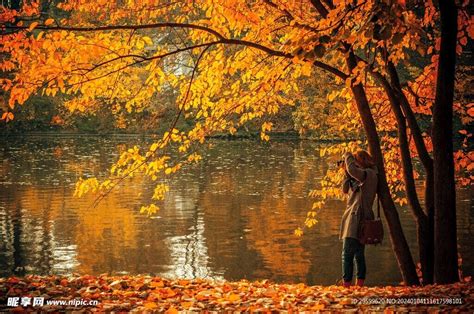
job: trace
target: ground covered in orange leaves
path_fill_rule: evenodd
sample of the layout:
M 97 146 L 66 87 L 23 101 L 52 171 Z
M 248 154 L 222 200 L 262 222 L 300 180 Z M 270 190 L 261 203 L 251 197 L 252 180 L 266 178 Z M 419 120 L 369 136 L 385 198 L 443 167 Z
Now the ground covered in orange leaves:
M 353 311 L 360 310 L 393 312 L 398 311 L 435 312 L 439 311 L 454 312 L 474 312 L 474 283 L 465 282 L 448 285 L 437 285 L 422 287 L 389 286 L 381 287 L 358 287 L 344 288 L 340 286 L 309 286 L 302 284 L 276 284 L 265 281 L 250 282 L 246 281 L 235 282 L 200 280 L 169 280 L 157 277 L 143 276 L 92 276 L 86 275 L 69 277 L 49 276 L 45 277 L 35 276 L 0 278 L 0 312 L 25 310 L 38 311 L 72 310 L 79 311 L 105 311 L 168 312 L 191 311 L 266 311 L 270 310 L 285 311 Z M 70 300 L 83 305 L 64 304 Z M 90 301 L 97 302 L 94 306 L 83 304 Z M 51 305 L 52 301 L 58 304 L 62 301 L 64 305 Z M 30 304 L 22 307 L 21 302 Z

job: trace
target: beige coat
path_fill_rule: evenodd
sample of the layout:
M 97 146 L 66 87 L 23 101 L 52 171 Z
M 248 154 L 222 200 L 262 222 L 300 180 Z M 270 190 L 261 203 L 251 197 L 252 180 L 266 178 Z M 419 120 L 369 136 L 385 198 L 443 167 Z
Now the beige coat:
M 377 186 L 377 169 L 375 166 L 371 168 L 360 168 L 356 165 L 354 157 L 349 153 L 345 153 L 344 158 L 347 172 L 351 176 L 344 180 L 342 188 L 344 193 L 348 194 L 348 199 L 346 209 L 342 216 L 340 232 L 340 239 L 343 239 L 347 237 L 358 239 L 358 231 L 360 222 L 362 218 L 367 219 L 374 219 L 374 214 L 372 208 L 376 194 Z M 352 178 L 353 185 L 351 188 L 351 179 Z M 358 184 L 360 188 L 356 188 Z

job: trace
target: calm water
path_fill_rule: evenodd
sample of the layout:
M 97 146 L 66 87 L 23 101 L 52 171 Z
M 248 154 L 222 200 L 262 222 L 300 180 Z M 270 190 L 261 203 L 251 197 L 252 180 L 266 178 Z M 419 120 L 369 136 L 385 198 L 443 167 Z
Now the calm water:
M 312 202 L 306 195 L 315 186 L 328 166 L 315 152 L 317 145 L 309 142 L 273 142 L 265 145 L 255 141 L 214 141 L 212 147 L 206 150 L 204 160 L 200 165 L 181 173 L 170 181 L 171 189 L 161 210 L 153 218 L 139 213 L 140 206 L 148 201 L 154 185 L 141 179 L 130 181 L 111 195 L 96 208 L 91 208 L 93 197 L 78 199 L 72 197 L 75 181 L 82 175 L 105 175 L 113 160 L 128 141 L 144 143 L 144 139 L 109 137 L 39 137 L 11 138 L 0 142 L 0 276 L 29 273 L 42 274 L 63 274 L 74 273 L 151 274 L 169 277 L 237 279 L 269 279 L 275 282 L 304 282 L 308 284 L 333 284 L 340 276 L 340 258 L 341 244 L 338 239 L 339 222 L 344 206 L 343 202 L 332 201 L 321 211 L 318 224 L 300 238 L 293 235 L 294 229 L 301 225 Z M 472 191 L 458 190 L 458 217 L 459 243 L 465 274 L 474 274 L 472 240 L 474 215 Z M 401 279 L 390 245 L 386 240 L 382 246 L 367 248 L 368 268 L 368 284 L 398 284 Z M 411 214 L 404 208 L 399 211 L 407 236 L 415 254 L 415 228 Z

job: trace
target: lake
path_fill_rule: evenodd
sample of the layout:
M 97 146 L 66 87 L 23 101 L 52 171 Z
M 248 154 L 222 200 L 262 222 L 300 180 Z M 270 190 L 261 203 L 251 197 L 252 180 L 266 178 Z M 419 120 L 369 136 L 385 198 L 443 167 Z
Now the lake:
M 171 278 L 204 278 L 234 280 L 245 279 L 251 280 L 268 279 L 275 282 L 333 285 L 341 275 L 341 243 L 338 239 L 339 224 L 345 203 L 341 201 L 331 201 L 320 211 L 318 223 L 301 237 L 294 236 L 293 231 L 302 224 L 312 202 L 307 193 L 315 187 L 329 165 L 317 152 L 320 144 L 309 141 L 274 140 L 266 144 L 256 140 L 212 140 L 212 146 L 205 150 L 200 164 L 180 172 L 169 181 L 170 191 L 157 214 L 150 217 L 139 212 L 140 206 L 148 203 L 154 187 L 149 181 L 139 178 L 131 179 L 112 193 L 95 208 L 91 206 L 94 200 L 93 194 L 82 198 L 73 197 L 76 179 L 84 175 L 106 176 L 111 164 L 126 145 L 151 142 L 149 138 L 126 136 L 38 136 L 2 138 L 0 149 L 0 276 L 35 274 L 149 274 Z M 387 237 L 382 246 L 366 247 L 367 271 L 367 285 L 396 285 L 402 280 L 385 229 Z M 472 276 L 474 256 L 472 242 L 474 214 L 472 190 L 458 189 L 458 241 L 465 274 Z M 409 209 L 401 207 L 400 216 L 413 254 L 417 259 L 415 223 Z

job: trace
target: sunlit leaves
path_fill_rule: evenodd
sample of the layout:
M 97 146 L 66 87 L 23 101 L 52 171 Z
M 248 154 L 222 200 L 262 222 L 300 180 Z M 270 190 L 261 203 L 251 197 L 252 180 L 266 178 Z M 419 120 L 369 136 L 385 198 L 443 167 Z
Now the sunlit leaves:
M 45 27 L 46 26 L 52 25 L 55 21 L 53 20 L 55 19 L 50 18 L 48 19 L 44 22 Z
M 76 183 L 76 187 L 75 189 L 74 196 L 80 197 L 89 192 L 93 192 L 93 193 L 98 191 L 100 187 L 100 185 L 99 181 L 95 178 L 91 178 L 85 179 L 79 178 L 79 179 Z
M 13 120 L 14 116 L 15 115 L 11 112 L 4 112 L 1 117 L 1 120 L 5 120 L 7 122 Z
M 186 164 L 199 162 L 200 156 L 194 153 L 198 144 L 203 144 L 210 135 L 225 133 L 234 134 L 251 122 L 261 126 L 260 139 L 267 142 L 273 127 L 271 117 L 288 107 L 295 107 L 292 116 L 301 135 L 317 130 L 319 139 L 353 139 L 362 137 L 361 122 L 351 94 L 351 87 L 360 83 L 365 86 L 378 131 L 382 134 L 382 145 L 391 189 L 401 204 L 405 202 L 398 153 L 398 144 L 394 135 L 396 124 L 384 93 L 370 77 L 369 72 L 376 69 L 385 75 L 387 60 L 405 69 L 411 76 L 404 90 L 414 113 L 423 117 L 430 115 L 437 68 L 438 34 L 432 31 L 438 17 L 436 9 L 431 1 L 419 5 L 417 13 L 404 3 L 389 1 L 337 1 L 325 18 L 316 12 L 309 1 L 211 1 L 207 0 L 163 2 L 137 1 L 95 1 L 64 1 L 57 7 L 68 12 L 68 19 L 61 20 L 51 17 L 17 25 L 19 29 L 0 38 L 0 52 L 7 57 L 0 60 L 0 69 L 10 75 L 0 81 L 10 110 L 2 109 L 2 120 L 13 120 L 13 109 L 34 94 L 63 97 L 65 106 L 71 113 L 92 114 L 100 110 L 110 110 L 115 116 L 117 128 L 125 128 L 133 122 L 126 119 L 132 112 L 157 112 L 159 108 L 175 108 L 179 113 L 167 132 L 148 147 L 131 147 L 124 151 L 112 166 L 108 185 L 90 178 L 79 182 L 75 192 L 79 195 L 89 192 L 106 192 L 130 176 L 142 175 L 156 183 L 160 190 L 155 199 L 162 200 L 163 195 L 162 181 L 170 178 Z M 314 225 L 316 219 L 313 210 L 322 208 L 326 199 L 342 197 L 338 186 L 343 174 L 330 168 L 314 195 L 317 199 L 306 225 Z M 2 22 L 14 23 L 21 16 L 38 15 L 38 2 L 24 5 L 24 11 L 6 10 L 0 14 Z M 351 141 L 347 146 L 336 144 L 323 148 L 319 155 L 332 159 L 339 158 L 342 153 L 364 145 Z M 459 45 L 461 49 L 472 35 L 472 20 L 460 15 Z M 348 73 L 345 63 L 348 44 L 360 59 L 352 73 Z M 315 66 L 315 62 L 324 62 L 345 75 L 329 79 L 325 72 Z M 460 103 L 456 110 L 464 124 L 472 123 L 472 109 Z M 430 55 L 426 67 L 419 69 L 407 62 L 415 54 L 421 56 Z M 111 27 L 102 31 L 73 31 L 67 27 L 101 27 Z M 153 27 L 149 25 L 160 23 L 190 23 L 185 27 Z M 187 129 L 177 127 L 177 121 L 187 120 Z M 457 156 L 461 166 L 470 167 L 461 156 Z M 411 156 L 416 157 L 416 152 L 410 139 Z M 425 140 L 429 152 L 430 138 L 426 132 Z M 154 207 L 143 209 L 153 213 Z
M 303 235 L 303 231 L 302 229 L 298 227 L 299 228 L 295 229 L 294 234 L 297 236 L 301 236 Z
M 156 213 L 159 209 L 155 204 L 151 204 L 146 206 L 141 206 L 140 211 L 140 213 L 146 213 L 148 215 L 152 215 Z
M 34 30 L 39 23 L 37 22 L 33 22 L 29 25 L 28 30 L 29 32 L 30 30 L 30 32 Z
M 270 122 L 264 122 L 262 125 L 261 129 L 261 133 L 260 135 L 262 140 L 267 141 L 269 141 L 269 135 L 265 134 L 270 131 L 271 131 L 273 124 Z

